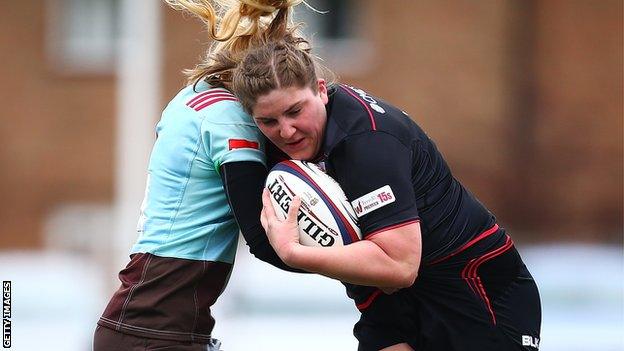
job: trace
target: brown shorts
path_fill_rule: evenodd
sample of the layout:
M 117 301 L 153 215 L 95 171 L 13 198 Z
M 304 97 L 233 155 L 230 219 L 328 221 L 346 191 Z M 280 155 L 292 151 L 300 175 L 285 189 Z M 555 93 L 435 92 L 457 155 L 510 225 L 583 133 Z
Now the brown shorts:
M 116 351 L 118 350 L 137 351 L 218 351 L 219 349 L 219 344 L 216 340 L 211 344 L 203 344 L 178 341 L 154 339 L 135 336 L 118 332 L 108 328 L 97 325 L 95 332 L 93 344 L 93 351 Z

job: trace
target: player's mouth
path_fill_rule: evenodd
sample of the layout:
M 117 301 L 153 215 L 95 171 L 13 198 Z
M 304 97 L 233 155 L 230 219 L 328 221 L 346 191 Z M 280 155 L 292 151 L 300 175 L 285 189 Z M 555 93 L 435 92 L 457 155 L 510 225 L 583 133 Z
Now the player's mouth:
M 288 151 L 294 151 L 298 150 L 303 147 L 304 147 L 305 143 L 304 144 L 305 138 L 301 138 L 291 142 L 285 142 L 285 147 L 287 150 Z

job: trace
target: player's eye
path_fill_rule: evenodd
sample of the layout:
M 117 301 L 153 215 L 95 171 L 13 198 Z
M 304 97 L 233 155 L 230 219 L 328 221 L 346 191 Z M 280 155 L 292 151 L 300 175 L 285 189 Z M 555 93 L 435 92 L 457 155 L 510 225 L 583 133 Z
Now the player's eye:
M 293 117 L 298 115 L 301 111 L 302 109 L 300 107 L 293 109 L 289 110 L 286 114 L 289 116 Z
M 262 125 L 267 126 L 272 126 L 276 124 L 277 122 L 276 120 L 272 119 L 261 119 L 256 121 Z

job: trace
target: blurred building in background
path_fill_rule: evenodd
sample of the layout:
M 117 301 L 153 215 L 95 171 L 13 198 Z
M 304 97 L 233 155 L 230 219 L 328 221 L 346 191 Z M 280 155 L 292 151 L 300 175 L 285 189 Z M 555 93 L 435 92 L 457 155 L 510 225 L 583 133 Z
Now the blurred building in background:
M 538 242 L 559 240 L 621 243 L 622 237 L 623 154 L 622 7 L 621 0 L 514 1 L 397 1 L 345 0 L 341 1 L 310 1 L 320 9 L 330 9 L 330 15 L 297 14 L 309 22 L 315 45 L 342 82 L 358 86 L 403 108 L 435 139 L 456 174 L 520 240 Z M 116 86 L 115 65 L 119 19 L 119 0 L 26 0 L 0 2 L 1 100 L 0 127 L 0 193 L 5 203 L 0 210 L 0 249 L 41 247 L 57 213 L 76 209 L 76 223 L 85 230 L 96 227 L 100 235 L 107 235 L 113 197 Z M 163 8 L 162 24 L 162 106 L 185 84 L 181 69 L 194 66 L 206 48 L 207 36 L 200 21 Z

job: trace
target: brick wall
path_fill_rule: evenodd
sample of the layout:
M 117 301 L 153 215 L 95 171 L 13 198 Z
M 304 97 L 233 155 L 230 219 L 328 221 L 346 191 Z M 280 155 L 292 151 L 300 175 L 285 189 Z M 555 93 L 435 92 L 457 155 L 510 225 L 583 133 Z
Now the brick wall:
M 2 53 L 0 95 L 2 110 L 0 114 L 0 139 L 2 143 L 0 150 L 0 192 L 3 202 L 0 211 L 0 247 L 28 247 L 41 245 L 42 239 L 42 224 L 47 213 L 59 203 L 79 201 L 98 202 L 110 202 L 112 195 L 112 159 L 114 78 L 110 75 L 67 75 L 55 69 L 46 55 L 44 39 L 46 30 L 45 1 L 0 1 L 0 12 L 4 15 L 0 25 L 0 49 Z
M 622 2 L 614 0 L 588 1 L 480 1 L 456 0 L 407 2 L 362 0 L 360 4 L 360 36 L 376 51 L 364 68 L 354 73 L 339 73 L 341 81 L 359 86 L 403 108 L 428 131 L 445 155 L 455 174 L 523 240 L 566 240 L 621 241 L 622 223 L 622 128 Z M 31 247 L 42 244 L 42 225 L 48 213 L 59 204 L 84 201 L 111 205 L 113 184 L 114 91 L 115 83 L 113 75 L 68 75 L 55 70 L 45 54 L 46 9 L 41 1 L 26 0 L 17 2 L 0 2 L 0 50 L 3 54 L 0 91 L 3 109 L 1 113 L 0 190 L 4 204 L 0 212 L 0 248 Z M 193 66 L 205 50 L 206 35 L 198 21 L 166 9 L 163 25 L 164 44 L 163 106 L 185 82 L 179 70 Z

